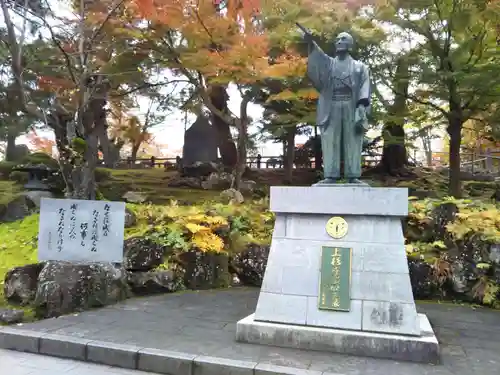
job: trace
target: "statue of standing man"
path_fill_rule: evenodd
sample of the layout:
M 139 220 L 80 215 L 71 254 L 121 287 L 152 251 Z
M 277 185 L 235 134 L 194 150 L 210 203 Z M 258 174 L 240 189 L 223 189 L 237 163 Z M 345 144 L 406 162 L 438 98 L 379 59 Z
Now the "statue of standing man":
M 368 67 L 363 63 L 352 58 L 350 54 L 354 43 L 352 36 L 345 32 L 340 33 L 335 40 L 336 57 L 332 58 L 325 54 L 314 41 L 311 33 L 299 24 L 297 24 L 304 33 L 304 40 L 308 42 L 308 58 L 307 73 L 314 86 L 320 94 L 317 107 L 316 124 L 320 129 L 324 168 L 324 179 L 318 184 L 328 184 L 337 183 L 341 177 L 340 172 L 341 160 L 344 161 L 344 177 L 349 183 L 364 184 L 360 179 L 361 175 L 361 157 L 364 135 L 368 128 L 367 116 L 370 106 L 370 80 Z

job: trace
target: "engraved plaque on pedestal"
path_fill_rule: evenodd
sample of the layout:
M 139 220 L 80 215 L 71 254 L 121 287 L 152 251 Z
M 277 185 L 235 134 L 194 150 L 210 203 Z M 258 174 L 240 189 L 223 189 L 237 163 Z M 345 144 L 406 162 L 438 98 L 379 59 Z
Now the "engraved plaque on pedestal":
M 322 310 L 350 311 L 351 292 L 350 294 L 351 282 L 352 249 L 343 247 L 329 247 L 325 246 L 322 249 L 318 303 L 318 308 Z

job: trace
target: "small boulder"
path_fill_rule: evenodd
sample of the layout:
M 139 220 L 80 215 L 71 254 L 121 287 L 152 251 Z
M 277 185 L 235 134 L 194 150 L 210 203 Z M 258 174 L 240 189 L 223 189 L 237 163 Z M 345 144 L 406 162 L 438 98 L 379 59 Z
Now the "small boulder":
M 235 287 L 243 285 L 237 274 L 233 274 L 231 277 L 232 281 L 231 282 L 231 286 Z
M 36 313 L 39 317 L 48 318 L 96 307 L 113 304 L 128 297 L 129 293 L 125 270 L 108 263 L 73 263 L 57 261 L 48 261 L 38 276 L 37 292 L 34 303 Z
M 22 310 L 10 309 L 0 309 L 0 324 L 14 324 L 22 322 L 24 318 L 24 311 Z
M 183 280 L 172 270 L 154 270 L 156 271 L 144 272 L 129 272 L 127 279 L 133 293 L 139 295 L 147 295 L 159 293 L 169 293 L 178 291 L 183 289 Z
M 4 280 L 4 294 L 7 301 L 12 304 L 24 306 L 33 302 L 36 295 L 38 277 L 43 268 L 46 263 L 39 263 L 37 264 L 29 264 L 24 266 L 16 267 L 8 271 Z
M 124 198 L 127 202 L 132 203 L 142 203 L 146 201 L 147 197 L 145 194 L 139 192 L 129 191 L 122 196 L 123 200 Z
M 240 190 L 245 193 L 253 193 L 256 187 L 256 182 L 252 180 L 245 180 L 241 182 Z
M 431 281 L 432 279 L 432 267 L 424 261 L 417 258 L 408 258 L 408 263 L 410 279 L 412 287 L 413 293 L 415 299 L 423 299 L 421 300 L 429 299 L 435 296 L 436 288 L 435 284 Z
M 500 265 L 500 243 L 496 243 L 498 244 L 491 244 L 490 247 L 489 256 L 489 260 L 493 263 L 497 265 Z
M 207 289 L 227 287 L 230 283 L 230 275 L 228 269 L 228 257 L 226 254 L 208 253 L 198 251 L 190 251 L 179 255 L 179 263 L 180 267 L 183 271 L 184 277 L 184 284 L 187 288 L 196 290 L 201 289 Z
M 261 287 L 268 259 L 270 248 L 269 246 L 265 246 L 254 244 L 250 244 L 247 248 L 233 257 L 231 264 L 243 285 L 256 286 Z
M 495 190 L 490 198 L 496 202 L 500 202 L 500 184 L 497 184 Z
M 37 207 L 35 208 L 40 208 L 41 199 L 44 198 L 54 198 L 54 194 L 53 193 L 49 191 L 44 191 L 39 190 L 35 191 L 27 191 L 22 194 L 31 202 L 32 206 Z
M 196 162 L 190 165 L 184 165 L 181 173 L 183 177 L 194 177 L 199 178 L 207 176 L 214 172 L 217 172 L 219 168 L 216 163 L 212 162 Z
M 207 179 L 201 182 L 202 188 L 206 190 L 222 190 L 230 188 L 233 182 L 233 178 L 232 174 L 225 172 L 212 172 L 207 178 Z
M 221 192 L 220 197 L 223 203 L 230 204 L 240 204 L 244 202 L 244 198 L 241 192 L 233 188 L 231 188 Z
M 138 237 L 133 237 L 124 241 L 124 269 L 131 271 L 148 271 L 159 266 L 164 261 L 164 257 L 172 252 L 171 250 L 152 241 L 146 238 Z
M 450 261 L 450 269 L 451 271 L 450 280 L 452 291 L 457 295 L 463 295 L 467 294 L 470 290 L 473 283 L 477 278 L 475 271 L 476 268 L 474 264 L 466 260 L 463 257 L 461 258 L 456 257 Z
M 0 206 L 0 222 L 12 222 L 23 219 L 31 214 L 36 207 L 34 203 L 24 195 L 20 195 L 3 207 Z
M 136 223 L 137 221 L 136 216 L 133 211 L 132 212 L 129 208 L 125 208 L 125 220 L 124 227 L 127 228 L 133 227 Z
M 200 189 L 201 187 L 201 181 L 199 178 L 191 177 L 176 177 L 168 181 L 168 186 L 170 187 L 179 188 L 183 188 L 183 187 L 187 188 Z

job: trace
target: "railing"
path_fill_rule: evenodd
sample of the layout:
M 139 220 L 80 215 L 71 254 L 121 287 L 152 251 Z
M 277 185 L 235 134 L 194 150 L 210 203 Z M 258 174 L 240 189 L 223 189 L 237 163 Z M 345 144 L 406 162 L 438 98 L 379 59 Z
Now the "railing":
M 500 175 L 500 156 L 489 154 L 482 154 L 464 153 L 460 156 L 462 161 L 461 166 L 463 171 L 474 173 L 480 172 Z M 175 170 L 181 161 L 179 157 L 175 158 L 157 157 L 139 158 L 134 161 L 129 158 L 118 161 L 113 168 L 119 169 L 163 168 L 169 170 Z M 282 169 L 284 164 L 282 156 L 264 156 L 259 155 L 248 157 L 246 163 L 250 168 L 259 169 Z M 315 168 L 315 161 L 313 157 L 308 160 L 296 160 L 293 165 L 294 169 L 311 169 Z M 363 167 L 372 167 L 378 164 L 381 158 L 380 154 L 374 155 L 363 155 Z M 423 165 L 430 167 L 448 167 L 448 163 L 444 163 L 439 160 L 433 160 L 430 166 L 425 163 L 417 162 L 413 160 L 416 164 Z M 442 154 L 448 156 L 448 153 L 442 152 L 434 152 L 433 155 Z M 102 159 L 99 164 L 104 165 Z
M 153 168 L 176 169 L 181 161 L 180 157 L 173 158 L 161 157 L 153 157 L 149 158 L 138 158 L 134 161 L 130 158 L 120 160 L 112 167 L 115 169 L 134 169 Z M 246 163 L 248 167 L 258 169 L 279 169 L 283 168 L 284 162 L 282 156 L 264 156 L 259 155 L 248 157 Z M 311 169 L 315 168 L 315 161 L 313 157 L 308 160 L 296 160 L 294 163 L 294 169 Z M 374 156 L 363 156 L 363 166 L 370 167 L 376 165 L 380 160 L 380 155 Z M 105 161 L 101 160 L 98 163 L 103 166 Z
M 500 175 L 500 155 L 500 150 L 494 150 L 489 153 L 461 153 L 461 170 L 472 173 L 483 173 L 496 174 Z M 443 152 L 436 152 L 433 154 L 442 154 L 448 156 L 448 154 Z M 449 163 L 444 163 L 440 165 L 444 167 L 449 167 Z M 497 155 L 493 154 L 496 153 Z

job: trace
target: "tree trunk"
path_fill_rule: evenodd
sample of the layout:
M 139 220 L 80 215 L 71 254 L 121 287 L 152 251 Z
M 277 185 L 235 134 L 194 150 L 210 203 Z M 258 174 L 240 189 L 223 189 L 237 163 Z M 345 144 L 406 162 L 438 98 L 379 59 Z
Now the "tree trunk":
M 107 131 L 107 122 L 104 113 L 104 119 L 100 121 L 96 122 L 96 128 L 95 128 L 98 139 L 99 145 L 100 143 L 100 148 L 102 152 L 104 164 L 107 168 L 112 168 L 116 164 L 118 160 L 116 157 L 116 153 L 113 152 L 113 146 L 109 138 Z M 106 110 L 103 108 L 104 112 Z
M 448 191 L 449 195 L 460 199 L 462 193 L 461 188 L 461 180 L 460 176 L 461 172 L 461 157 L 460 153 L 461 143 L 461 131 L 463 122 L 461 120 L 459 116 L 450 116 L 449 121 L 449 125 L 447 129 L 450 138 L 449 159 L 449 187 Z
M 136 143 L 132 145 L 131 154 L 131 159 L 132 163 L 135 163 L 137 159 L 137 156 L 141 143 Z
M 405 168 L 408 163 L 408 158 L 405 143 L 405 132 L 402 125 L 392 123 L 384 126 L 383 133 L 384 144 L 381 161 L 381 165 L 384 172 L 390 175 L 399 175 Z
M 238 162 L 238 153 L 230 131 L 230 126 L 226 121 L 215 114 L 213 112 L 211 116 L 212 120 L 212 125 L 216 133 L 217 142 L 223 165 L 229 169 L 234 169 Z M 229 111 L 227 105 L 228 97 L 226 89 L 224 86 L 219 86 L 215 85 L 210 87 L 209 97 L 214 107 L 223 113 L 227 114 Z
M 284 180 L 285 184 L 292 184 L 293 168 L 294 161 L 295 155 L 295 144 L 296 126 L 288 128 L 286 135 L 286 149 L 284 161 L 284 168 L 285 176 Z
M 83 150 L 76 150 L 72 144 L 72 151 L 78 155 L 72 159 L 71 167 L 71 172 L 66 180 L 68 188 L 66 193 L 69 198 L 79 199 L 94 200 L 96 196 L 97 187 L 95 179 L 95 170 L 97 166 L 98 156 L 99 138 L 98 136 L 99 128 L 105 121 L 106 112 L 105 107 L 107 103 L 107 94 L 109 90 L 109 83 L 104 76 L 95 76 L 82 86 L 82 93 L 85 89 L 80 105 L 82 105 L 77 113 L 76 121 L 68 122 L 67 130 L 67 134 L 73 143 L 79 138 L 83 138 L 85 142 Z
M 408 61 L 404 58 L 400 58 L 397 63 L 394 81 L 394 88 L 395 94 L 394 103 L 386 108 L 390 116 L 391 120 L 386 123 L 382 132 L 384 141 L 381 163 L 382 170 L 389 175 L 400 175 L 405 169 L 408 163 L 408 156 L 406 150 L 404 124 L 407 111 L 407 100 L 409 84 L 409 66 Z
M 83 162 L 79 165 L 74 165 L 71 175 L 72 179 L 72 186 L 73 188 L 70 197 L 75 199 L 94 200 L 96 199 L 96 193 L 97 187 L 95 179 L 95 170 L 97 166 L 98 152 L 98 135 L 92 132 L 85 137 L 86 147 L 83 157 Z
M 240 116 L 238 133 L 237 158 L 237 162 L 235 170 L 234 187 L 236 190 L 240 190 L 243 176 L 246 168 L 247 153 L 248 133 L 248 123 L 247 106 L 250 98 L 244 96 L 240 105 Z
M 7 142 L 5 154 L 5 160 L 8 161 L 15 161 L 16 155 L 16 141 L 17 135 L 13 134 L 9 131 L 7 135 Z
M 431 140 L 429 132 L 429 129 L 425 129 L 421 134 L 422 143 L 426 158 L 426 162 L 428 167 L 431 167 L 433 163 L 432 156 L 432 147 Z

